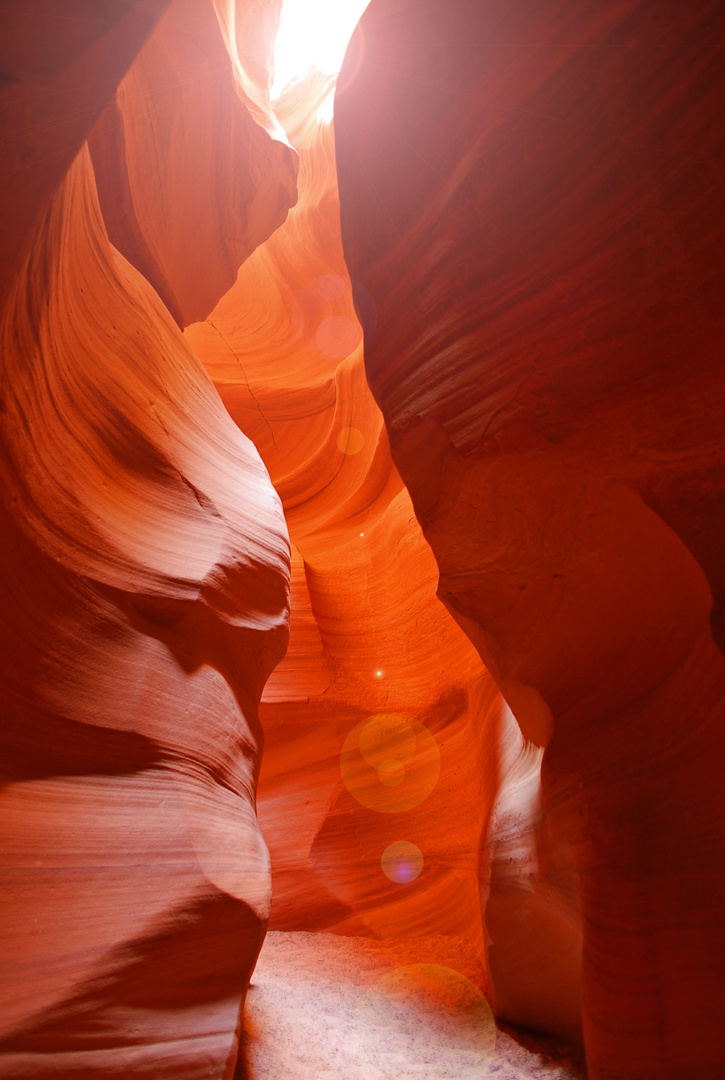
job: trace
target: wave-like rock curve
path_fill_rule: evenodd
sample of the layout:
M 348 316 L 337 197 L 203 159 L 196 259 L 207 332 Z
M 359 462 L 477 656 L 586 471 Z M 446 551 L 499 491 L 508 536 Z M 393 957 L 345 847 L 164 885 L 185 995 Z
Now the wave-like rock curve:
M 597 1080 L 714 1079 L 721 1071 L 723 931 L 713 912 L 722 905 L 725 876 L 713 853 L 722 843 L 723 696 L 722 617 L 723 560 L 718 552 L 723 507 L 722 220 L 719 191 L 722 7 L 621 0 L 613 4 L 426 2 L 372 0 L 347 55 L 335 106 L 344 249 L 350 272 L 377 304 L 378 330 L 365 344 L 367 377 L 386 420 L 393 455 L 441 571 L 440 594 L 493 673 L 527 740 L 544 748 L 537 846 L 544 872 L 530 921 L 551 928 L 551 884 L 558 886 L 560 915 L 581 904 L 583 1025 L 590 1075 Z M 536 947 L 523 970 L 515 911 L 495 890 L 531 895 L 532 877 L 525 857 L 520 874 L 494 871 L 486 918 L 493 919 L 491 953 L 518 958 L 494 971 L 509 1018 L 532 1023 L 551 1024 L 551 979 Z M 576 994 L 570 995 L 572 1027 L 576 1021 Z

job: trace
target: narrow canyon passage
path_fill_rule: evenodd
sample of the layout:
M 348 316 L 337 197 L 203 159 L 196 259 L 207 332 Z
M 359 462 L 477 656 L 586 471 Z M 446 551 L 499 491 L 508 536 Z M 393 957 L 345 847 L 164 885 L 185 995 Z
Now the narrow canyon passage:
M 0 542 L 0 1076 L 9 1080 L 163 1080 L 470 1080 L 721 1080 L 725 1018 L 725 761 L 723 251 L 722 179 L 725 18 L 717 0 L 689 8 L 674 0 L 513 0 L 318 0 L 8 0 L 0 12 Z

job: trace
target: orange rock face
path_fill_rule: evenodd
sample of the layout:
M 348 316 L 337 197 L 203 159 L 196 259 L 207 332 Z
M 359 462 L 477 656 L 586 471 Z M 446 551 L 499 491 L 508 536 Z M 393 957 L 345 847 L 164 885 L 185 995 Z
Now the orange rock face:
M 81 3 L 75 8 L 83 40 L 65 42 L 52 19 L 30 48 L 37 70 L 4 88 L 9 116 L 34 116 L 38 109 L 33 96 L 42 86 L 50 137 L 19 127 L 8 156 L 28 159 L 28 190 L 14 176 L 4 177 L 3 198 L 19 210 L 6 227 L 13 234 L 1 322 L 3 366 L 0 473 L 2 489 L 0 843 L 0 1073 L 5 1077 L 155 1076 L 231 1076 L 235 1068 L 240 1008 L 269 917 L 270 859 L 253 808 L 261 747 L 258 704 L 265 680 L 287 646 L 289 546 L 281 505 L 256 450 L 229 418 L 203 368 L 152 286 L 109 242 L 85 136 L 121 74 L 153 21 L 145 10 L 114 18 L 88 32 Z M 256 163 L 276 192 L 289 183 L 292 151 L 279 143 Z M 255 202 L 242 173 L 241 189 L 227 188 L 238 213 Z M 57 129 L 66 119 L 73 148 L 55 152 Z M 176 283 L 178 253 L 162 252 L 167 279 Z M 182 80 L 184 56 L 174 54 L 172 33 L 166 62 Z M 110 82 L 95 86 L 94 74 L 111 53 Z M 235 86 L 229 57 L 225 72 L 218 63 L 215 80 Z M 83 76 L 85 124 L 77 116 Z M 274 227 L 263 212 L 253 230 Z
M 240 1012 L 266 927 L 394 939 L 390 954 L 485 958 L 493 1009 L 502 1020 L 584 1041 L 592 1080 L 717 1080 L 722 1074 L 725 873 L 722 867 L 724 742 L 722 261 L 721 5 L 625 0 L 608 3 L 373 0 L 348 54 L 333 127 L 323 121 L 334 79 L 312 70 L 270 106 L 269 87 L 280 0 L 180 0 L 119 4 L 18 0 L 2 15 L 0 285 L 3 384 L 0 408 L 0 691 L 0 1076 L 11 1078 L 135 1076 L 231 1079 L 236 1070 Z
M 241 65 L 236 46 L 230 59 L 212 3 L 199 4 L 196 0 L 175 0 L 141 51 L 120 86 L 115 99 L 98 122 L 90 140 L 102 208 L 111 241 L 147 277 L 182 326 L 205 317 L 234 282 L 240 264 L 281 223 L 296 197 L 295 159 L 271 113 L 263 116 L 247 93 L 260 92 Z M 253 118 L 249 108 L 272 129 L 275 139 Z M 228 44 L 235 27 L 224 24 Z
M 299 199 L 284 225 L 243 264 L 236 284 L 205 322 L 189 327 L 185 335 L 208 369 L 232 417 L 257 445 L 284 506 L 293 546 L 290 651 L 266 686 L 260 711 L 266 743 L 258 796 L 258 815 L 273 858 L 272 929 L 325 930 L 385 937 L 462 933 L 482 949 L 478 868 L 481 841 L 494 796 L 500 697 L 475 651 L 435 595 L 438 572 L 392 460 L 382 418 L 363 377 L 362 337 L 340 243 L 333 129 L 316 118 L 331 82 L 314 72 L 278 102 L 277 112 L 300 156 Z M 361 312 L 369 331 L 375 322 L 374 305 Z
M 723 674 L 721 605 L 723 564 L 718 545 L 723 497 L 722 224 L 716 175 L 723 158 L 716 104 L 722 97 L 722 7 L 713 3 L 692 8 L 627 0 L 610 5 L 427 3 L 372 2 L 348 53 L 336 110 L 343 241 L 350 273 L 377 302 L 377 330 L 366 344 L 367 376 L 385 417 L 393 455 L 441 571 L 440 594 L 491 670 L 527 741 L 544 748 L 540 811 L 528 815 L 535 832 L 527 838 L 523 808 L 537 797 L 533 763 L 517 762 L 520 800 L 502 792 L 485 915 L 494 999 L 504 1017 L 573 1032 L 579 1011 L 577 919 L 583 920 L 581 1015 L 592 1078 L 715 1078 L 722 1070 L 724 936 L 720 917 L 725 877 L 714 852 L 722 846 Z

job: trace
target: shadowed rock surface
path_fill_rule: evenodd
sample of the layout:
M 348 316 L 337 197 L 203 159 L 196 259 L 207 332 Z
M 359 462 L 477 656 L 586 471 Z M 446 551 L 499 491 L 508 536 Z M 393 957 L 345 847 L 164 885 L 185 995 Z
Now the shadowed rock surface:
M 494 851 L 486 918 L 493 997 L 500 1014 L 527 1024 L 575 1029 L 579 956 L 571 930 L 580 911 L 583 930 L 581 1010 L 590 1074 L 593 1078 L 713 1079 L 721 1072 L 722 986 L 725 945 L 720 909 L 725 887 L 722 847 L 723 657 L 712 637 L 721 642 L 723 461 L 721 127 L 723 11 L 715 2 L 694 7 L 627 0 L 608 5 L 537 2 L 506 5 L 372 0 L 348 51 L 335 110 L 344 249 L 350 273 L 377 302 L 377 329 L 365 347 L 367 379 L 383 412 L 394 458 L 440 568 L 439 595 L 479 650 L 527 740 L 544 748 L 540 819 L 524 853 L 525 836 L 504 838 L 505 866 Z M 552 1017 L 552 954 L 560 1009 Z

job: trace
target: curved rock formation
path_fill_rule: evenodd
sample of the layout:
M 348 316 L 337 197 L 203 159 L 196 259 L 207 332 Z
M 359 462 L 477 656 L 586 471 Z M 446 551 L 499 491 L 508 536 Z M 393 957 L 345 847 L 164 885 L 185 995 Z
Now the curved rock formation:
M 334 130 L 326 121 L 334 78 L 313 70 L 270 106 L 269 85 L 280 0 L 181 0 L 119 4 L 18 0 L 2 14 L 0 265 L 0 513 L 3 541 L 0 672 L 0 1073 L 5 1077 L 168 1076 L 230 1079 L 235 1072 L 241 1006 L 266 926 L 393 939 L 401 957 L 425 945 L 425 962 L 485 952 L 494 1008 L 501 1018 L 585 1042 L 592 1080 L 714 1080 L 722 1074 L 723 900 L 723 587 L 722 261 L 721 4 L 642 0 L 596 3 L 373 0 L 348 55 Z
M 81 146 L 144 41 L 168 5 L 169 0 L 152 0 L 148 3 L 131 2 L 112 8 L 84 0 L 75 0 L 73 12 L 63 0 L 20 0 L 3 8 L 0 44 L 0 127 L 4 134 L 0 150 L 0 246 L 4 254 L 0 271 L 0 304 L 26 253 L 29 239 Z
M 577 984 L 568 913 L 580 905 L 583 924 L 582 1011 L 590 1075 L 596 1080 L 714 1078 L 722 1071 L 724 937 L 721 918 L 725 877 L 717 851 L 725 833 L 720 788 L 725 755 L 722 721 L 725 667 L 708 619 L 715 595 L 712 629 L 722 642 L 723 381 L 722 228 L 720 193 L 723 8 L 714 2 L 692 7 L 635 0 L 600 5 L 539 2 L 508 5 L 373 0 L 348 51 L 336 111 L 344 251 L 351 273 L 377 303 L 377 331 L 365 344 L 367 377 L 385 416 L 392 452 L 441 571 L 439 593 L 493 673 L 527 740 L 543 747 L 542 812 L 535 838 L 542 866 L 534 908 L 528 858 L 518 875 L 493 871 L 486 918 L 495 924 L 490 960 L 505 1016 L 527 1022 L 576 1026 L 576 993 L 570 993 L 570 1017 L 550 1017 L 551 973 L 534 947 L 527 970 L 496 967 L 495 953 L 511 956 L 528 905 L 533 938 L 560 934 L 559 956 L 573 959 L 567 985 Z
M 500 699 L 478 656 L 435 596 L 437 570 L 391 458 L 381 416 L 364 381 L 361 332 L 340 242 L 333 129 L 317 117 L 332 82 L 316 71 L 276 103 L 277 113 L 300 157 L 299 200 L 283 226 L 243 264 L 236 283 L 205 322 L 189 327 L 185 335 L 205 364 L 233 418 L 257 445 L 283 502 L 293 544 L 290 651 L 267 685 L 259 714 L 266 734 L 258 801 L 259 816 L 272 856 L 273 890 L 271 927 L 288 930 L 332 929 L 381 937 L 463 933 L 482 949 L 478 871 L 479 848 L 494 795 Z M 345 766 L 347 739 L 360 737 L 361 724 L 374 744 L 367 761 L 352 746 L 352 776 Z M 405 732 L 416 732 L 418 758 L 408 760 Z M 371 304 L 362 312 L 369 331 L 376 315 Z M 398 773 L 377 772 L 387 760 Z M 392 729 L 389 749 L 377 753 Z
M 3 538 L 0 763 L 0 1071 L 4 1077 L 160 1076 L 231 1077 L 236 1063 L 240 1008 L 270 913 L 269 856 L 254 813 L 261 740 L 257 709 L 265 679 L 285 650 L 288 633 L 289 545 L 281 505 L 257 452 L 229 418 L 208 377 L 153 287 L 108 241 L 85 137 L 161 6 L 128 4 L 120 15 L 92 20 L 80 2 L 67 18 L 73 49 L 55 21 L 32 22 L 26 62 L 21 13 L 12 21 L 19 76 L 3 88 L 8 111 L 19 118 L 8 158 L 27 160 L 27 191 L 16 176 L 3 177 L 3 204 L 18 209 L 7 222 L 9 259 L 0 327 L 3 361 L 0 469 Z M 251 229 L 229 259 L 240 258 L 273 226 L 241 175 L 239 187 L 227 189 Z M 289 193 L 291 150 L 280 144 L 255 163 L 266 184 Z M 165 251 L 163 266 L 174 286 L 187 270 Z M 167 178 L 185 165 L 156 144 Z M 183 78 L 182 59 L 176 51 L 168 61 L 172 81 Z M 214 77 L 235 86 L 229 57 Z M 30 125 L 38 111 L 48 117 L 47 132 Z M 104 61 L 109 80 L 97 81 Z
M 270 112 L 267 125 L 275 139 L 252 118 L 250 106 L 259 118 L 261 112 L 250 96 L 256 86 L 242 67 L 236 47 L 230 59 L 212 3 L 199 4 L 196 0 L 174 0 L 118 89 L 116 97 L 97 124 L 90 140 L 102 209 L 112 243 L 149 279 L 182 327 L 205 317 L 233 284 L 240 264 L 281 224 L 296 197 L 295 160 Z M 234 30 L 223 23 L 227 44 Z

